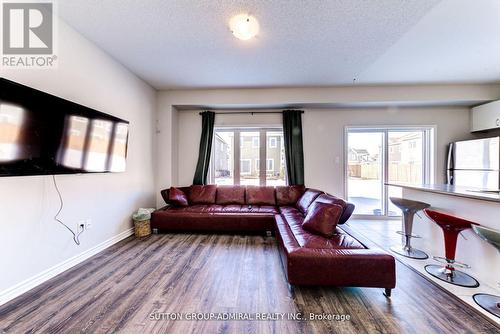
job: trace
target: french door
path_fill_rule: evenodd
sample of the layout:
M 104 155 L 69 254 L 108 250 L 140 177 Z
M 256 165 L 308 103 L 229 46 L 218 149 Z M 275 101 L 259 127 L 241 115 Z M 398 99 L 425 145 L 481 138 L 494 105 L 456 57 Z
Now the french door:
M 346 192 L 348 200 L 356 205 L 354 214 L 360 216 L 378 216 L 383 217 L 400 216 L 402 212 L 390 202 L 389 197 L 401 197 L 401 188 L 388 186 L 387 183 L 423 184 L 430 183 L 433 177 L 433 127 L 364 128 L 347 127 L 346 132 L 346 176 Z
M 283 129 L 277 128 L 216 128 L 214 132 L 214 137 L 209 174 L 210 183 L 221 185 L 245 185 L 278 186 L 286 184 L 286 174 Z

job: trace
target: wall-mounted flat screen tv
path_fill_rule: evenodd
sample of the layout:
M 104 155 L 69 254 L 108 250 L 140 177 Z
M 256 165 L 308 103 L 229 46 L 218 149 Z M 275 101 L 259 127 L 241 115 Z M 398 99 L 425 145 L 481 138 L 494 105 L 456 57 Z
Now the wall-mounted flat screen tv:
M 57 174 L 119 172 L 125 171 L 129 128 L 129 122 L 124 120 L 72 102 L 0 77 L 0 176 L 50 175 Z

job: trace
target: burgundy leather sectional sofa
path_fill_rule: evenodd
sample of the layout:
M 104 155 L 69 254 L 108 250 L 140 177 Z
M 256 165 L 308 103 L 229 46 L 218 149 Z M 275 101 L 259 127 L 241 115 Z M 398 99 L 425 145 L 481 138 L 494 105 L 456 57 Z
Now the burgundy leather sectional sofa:
M 354 209 L 354 205 L 318 190 L 307 189 L 302 186 L 264 187 L 252 186 L 224 186 L 206 185 L 166 189 L 161 192 L 163 198 L 169 205 L 154 212 L 151 220 L 152 228 L 162 231 L 262 233 L 268 231 L 273 232 L 278 240 L 281 259 L 288 282 L 292 285 L 319 285 L 373 287 L 385 288 L 386 295 L 390 295 L 391 289 L 395 287 L 395 261 L 392 256 L 379 249 L 369 249 L 359 241 L 334 225 L 332 235 L 328 237 L 303 229 L 303 223 L 312 207 L 320 207 L 324 203 L 339 207 L 338 224 L 343 224 L 348 220 Z M 176 194 L 180 191 L 183 198 L 179 201 Z

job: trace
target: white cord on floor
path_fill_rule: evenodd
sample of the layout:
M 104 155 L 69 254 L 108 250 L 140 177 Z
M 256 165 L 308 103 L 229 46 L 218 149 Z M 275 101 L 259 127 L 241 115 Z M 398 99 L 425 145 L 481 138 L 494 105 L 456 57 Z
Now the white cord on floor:
M 73 241 L 77 244 L 75 245 L 80 245 L 79 237 L 84 230 L 82 229 L 80 232 L 76 233 L 69 227 L 63 222 L 58 218 L 58 217 L 62 210 L 64 205 L 63 199 L 60 191 L 57 184 L 56 180 L 55 175 L 52 175 L 54 185 L 60 201 L 60 206 L 58 211 L 54 217 L 54 220 L 61 224 L 63 226 L 70 231 L 73 236 Z

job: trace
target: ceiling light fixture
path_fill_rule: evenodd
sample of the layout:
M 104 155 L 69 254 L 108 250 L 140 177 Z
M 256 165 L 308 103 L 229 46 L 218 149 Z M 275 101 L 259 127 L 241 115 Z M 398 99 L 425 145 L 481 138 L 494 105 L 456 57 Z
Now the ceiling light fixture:
M 230 19 L 229 26 L 231 31 L 235 37 L 241 40 L 248 40 L 254 37 L 258 34 L 259 30 L 259 24 L 256 18 L 250 15 L 245 14 L 241 14 L 235 16 Z

